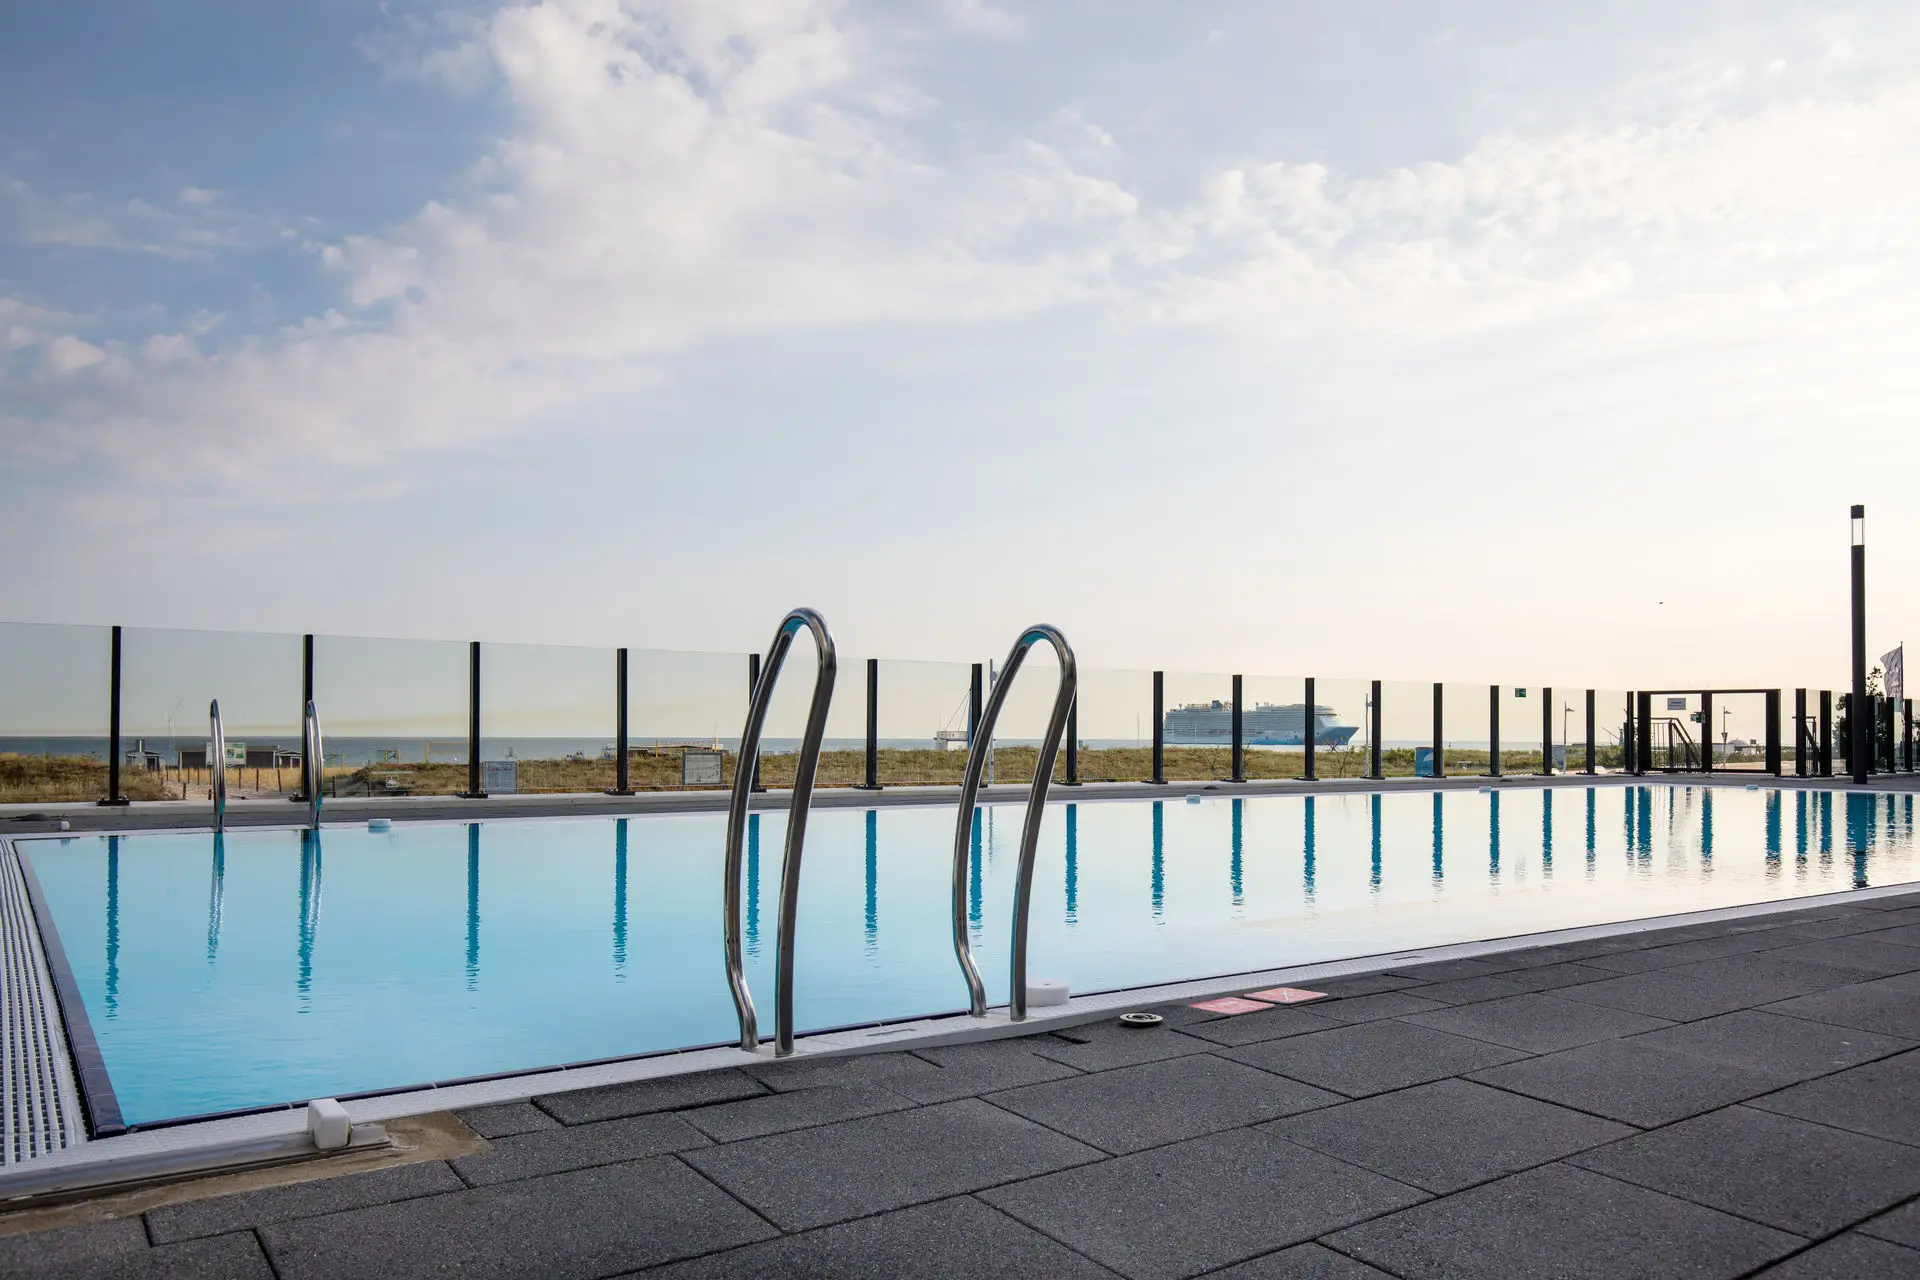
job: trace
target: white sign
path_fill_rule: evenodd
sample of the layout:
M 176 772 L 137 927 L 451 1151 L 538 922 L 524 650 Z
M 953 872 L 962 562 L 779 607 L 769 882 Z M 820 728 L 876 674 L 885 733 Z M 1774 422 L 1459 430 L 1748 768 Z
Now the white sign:
M 700 751 L 691 750 L 683 752 L 683 786 L 723 786 L 723 753 L 716 751 Z
M 1687 699 L 1683 696 L 1678 697 L 1668 697 L 1666 703 L 1666 709 L 1670 711 L 1683 711 L 1687 709 Z
M 241 741 L 226 741 L 225 746 L 225 763 L 230 766 L 240 766 L 245 764 L 246 756 L 246 743 Z
M 1894 701 L 1903 700 L 1903 656 L 1904 644 L 1882 656 L 1881 662 L 1883 673 L 1883 689 L 1886 697 Z
M 517 760 L 483 761 L 481 767 L 481 791 L 490 794 L 515 794 L 517 790 Z

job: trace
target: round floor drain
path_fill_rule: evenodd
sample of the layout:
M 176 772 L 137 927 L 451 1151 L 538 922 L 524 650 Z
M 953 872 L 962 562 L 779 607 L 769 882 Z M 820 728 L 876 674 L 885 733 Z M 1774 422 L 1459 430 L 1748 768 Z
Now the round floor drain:
M 1160 1025 L 1163 1021 L 1163 1017 L 1158 1014 L 1147 1012 L 1134 1012 L 1119 1016 L 1119 1022 L 1124 1026 L 1135 1028 L 1147 1028 Z

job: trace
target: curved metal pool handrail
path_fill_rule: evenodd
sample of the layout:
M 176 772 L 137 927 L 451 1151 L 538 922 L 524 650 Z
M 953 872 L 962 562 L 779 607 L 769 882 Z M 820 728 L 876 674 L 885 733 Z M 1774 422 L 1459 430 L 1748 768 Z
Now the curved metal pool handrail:
M 1021 834 L 1012 931 L 1009 1014 L 1012 1022 L 1026 1019 L 1026 971 L 1029 907 L 1039 827 L 1051 782 L 1051 775 L 1077 691 L 1077 660 L 1063 634 L 1050 624 L 1036 624 L 1027 628 L 1015 643 L 976 726 L 960 797 L 953 861 L 953 941 L 956 957 L 969 987 L 971 1016 L 982 1017 L 986 1012 L 986 991 L 972 957 L 968 935 L 968 868 L 971 827 L 977 797 L 997 719 L 1008 692 L 1031 646 L 1043 639 L 1052 645 L 1060 662 L 1060 682 L 1048 728 L 1041 743 Z
M 305 783 L 309 805 L 309 825 L 316 830 L 321 825 L 322 789 L 324 769 L 323 737 L 314 702 L 310 700 L 305 704 L 303 720 L 303 739 Z
M 218 702 L 216 698 L 210 702 L 210 729 L 208 751 L 215 831 L 223 831 L 227 796 L 226 777 L 226 754 L 222 718 Z
M 740 896 L 743 847 L 763 725 L 777 679 L 796 633 L 804 627 L 811 632 L 819 655 L 816 681 L 795 773 L 782 863 L 775 996 L 775 1056 L 788 1056 L 794 1048 L 793 1010 L 794 956 L 798 896 L 806 823 L 837 666 L 835 644 L 823 617 L 813 609 L 795 608 L 781 621 L 753 692 L 737 756 L 726 833 L 724 880 L 724 938 L 727 975 L 738 1015 L 741 1049 L 757 1051 L 759 1040 L 756 1012 L 743 972 Z

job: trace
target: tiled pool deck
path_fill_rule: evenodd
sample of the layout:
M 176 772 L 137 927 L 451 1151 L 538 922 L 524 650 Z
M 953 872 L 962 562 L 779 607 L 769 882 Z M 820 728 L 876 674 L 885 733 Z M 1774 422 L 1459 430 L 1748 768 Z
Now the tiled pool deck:
M 479 1153 L 163 1207 L 114 1221 L 0 1238 L 0 1273 L 10 1277 L 611 1277 L 1180 1276 L 1281 1277 L 1920 1276 L 1920 892 L 1341 978 L 1323 1002 L 1220 1019 L 1173 1005 L 1160 1029 L 1130 1030 L 1111 1022 L 992 1042 L 751 1067 L 554 1095 L 461 1114 L 492 1145 Z

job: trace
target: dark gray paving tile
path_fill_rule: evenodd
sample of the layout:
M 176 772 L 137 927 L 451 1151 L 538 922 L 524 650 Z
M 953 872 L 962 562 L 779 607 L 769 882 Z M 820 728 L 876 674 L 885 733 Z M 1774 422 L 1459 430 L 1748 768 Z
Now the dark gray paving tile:
M 558 1127 L 559 1122 L 530 1102 L 522 1101 L 460 1111 L 455 1113 L 459 1119 L 482 1137 L 491 1139 Z
M 1558 944 L 1501 953 L 1502 963 L 1519 968 L 1549 967 L 1578 959 L 1583 955 L 1592 953 L 1581 950 L 1579 944 Z
M 678 1114 L 645 1115 L 514 1136 L 496 1141 L 488 1151 L 454 1159 L 451 1166 L 470 1184 L 481 1186 L 596 1166 L 628 1162 L 650 1156 L 705 1146 L 709 1140 Z
M 1424 983 L 1430 983 L 1493 975 L 1524 966 L 1506 960 L 1498 955 L 1486 958 L 1460 959 L 1427 963 L 1393 964 L 1386 971 L 1392 975 L 1412 978 Z
M 1413 989 L 1418 995 L 1425 998 L 1430 1006 L 1438 1006 L 1470 1003 L 1520 994 L 1529 989 L 1509 979 L 1528 970 L 1516 970 L 1509 973 L 1445 981 L 1429 984 Z M 1408 1009 L 1409 1013 L 1422 1010 Z
M 1882 1138 L 1920 1146 L 1920 1050 L 1799 1084 L 1754 1100 L 1754 1107 Z
M 1513 1176 L 1341 1231 L 1329 1239 L 1335 1247 L 1410 1280 L 1456 1280 L 1461 1277 L 1525 1280 L 1548 1276 L 1561 1280 L 1716 1280 L 1734 1277 L 1804 1244 L 1800 1238 L 1645 1189 L 1561 1164 Z
M 425 1161 L 366 1173 L 354 1174 L 151 1209 L 146 1215 L 154 1243 L 164 1243 L 231 1232 L 297 1218 L 321 1215 L 347 1209 L 463 1190 L 466 1186 L 443 1161 Z
M 1497 980 L 1525 991 L 1546 991 L 1609 979 L 1617 975 L 1582 963 L 1564 963 L 1514 971 L 1499 975 Z
M 1100 1152 L 980 1100 L 965 1100 L 729 1144 L 687 1154 L 686 1160 L 737 1197 L 788 1230 L 803 1229 L 942 1198 L 1099 1159 Z
M 1783 1083 L 1821 1076 L 1914 1048 L 1913 1041 L 1748 1009 L 1650 1032 L 1634 1038 L 1634 1043 L 1669 1051 L 1685 1053 L 1779 1077 Z
M 1765 1280 L 1909 1280 L 1920 1275 L 1920 1252 L 1855 1232 L 1842 1235 L 1758 1273 Z
M 1889 944 L 1920 948 L 1920 924 L 1906 924 L 1890 928 L 1882 928 L 1876 931 L 1864 932 L 1864 936 L 1871 940 Z
M 1746 985 L 1753 993 L 1753 1004 L 1836 988 L 1880 975 L 1868 969 L 1840 962 L 1834 955 L 1819 963 L 1779 950 L 1711 960 L 1670 970 L 1675 975 L 1729 986 Z M 1812 945 L 1833 947 L 1840 945 L 1837 941 Z
M 1769 930 L 1762 929 L 1720 934 L 1627 952 L 1620 952 L 1591 958 L 1583 962 L 1592 967 L 1623 973 L 1634 973 L 1680 966 L 1690 963 L 1766 950 L 1779 944 Z
M 0 1273 L 9 1276 L 33 1274 L 61 1274 L 59 1269 L 130 1252 L 146 1252 L 149 1243 L 146 1230 L 138 1216 L 108 1222 L 59 1228 L 0 1238 Z
M 1255 1130 L 1239 1129 L 982 1192 L 982 1198 L 1055 1239 L 1135 1280 L 1189 1276 L 1299 1243 L 1344 1225 L 1418 1201 L 1421 1192 Z
M 1437 989 L 1434 985 L 1415 989 L 1382 993 L 1331 1002 L 1313 1007 L 1314 1011 L 1324 1022 L 1323 1030 L 1333 1026 L 1363 1022 L 1444 1008 L 1450 1001 L 1430 997 L 1427 993 Z M 1467 981 L 1497 981 L 1497 979 L 1472 979 Z M 1445 987 L 1458 984 L 1438 984 Z
M 611 1275 L 772 1237 L 776 1231 L 673 1157 L 662 1156 L 628 1164 L 587 1169 L 427 1199 L 361 1209 L 266 1227 L 260 1233 L 281 1280 L 359 1280 L 374 1276 L 458 1276 L 472 1280 L 521 1277 L 554 1280 Z
M 821 1087 L 751 1099 L 678 1113 L 679 1117 L 716 1141 L 728 1142 L 904 1109 L 915 1104 L 891 1090 L 870 1084 Z
M 1859 977 L 1883 977 L 1920 970 L 1920 947 L 1902 946 L 1890 941 L 1877 940 L 1873 937 L 1851 936 L 1803 943 L 1769 953 L 1784 959 L 1793 959 L 1841 969 Z
M 1034 1053 L 1083 1071 L 1098 1071 L 1209 1050 L 1211 1044 L 1184 1033 L 1193 1026 L 1211 1025 L 1212 1019 L 1188 1024 L 1177 1034 L 1167 1026 L 1147 1029 L 1128 1028 L 1113 1020 L 1085 1024 L 1049 1034 L 1031 1037 L 1029 1043 Z
M 1281 1250 L 1211 1273 L 1207 1280 L 1392 1280 L 1389 1274 L 1354 1260 L 1316 1243 L 1307 1243 Z
M 1914 1201 L 1884 1214 L 1864 1224 L 1860 1229 L 1867 1234 L 1920 1249 L 1920 1201 Z
M 1442 1081 L 1273 1122 L 1261 1127 L 1297 1143 L 1430 1191 L 1442 1193 L 1543 1164 L 1635 1133 L 1630 1127 L 1460 1079 Z
M 1767 1005 L 1769 1012 L 1844 1025 L 1888 1035 L 1920 1040 L 1920 975 L 1907 974 L 1873 980 Z
M 1778 1075 L 1730 1066 L 1707 1059 L 1652 1049 L 1635 1040 L 1605 1041 L 1477 1072 L 1470 1079 L 1639 1126 L 1653 1128 L 1766 1093 L 1784 1083 Z
M 767 1093 L 766 1087 L 733 1068 L 546 1095 L 533 1099 L 536 1105 L 562 1123 L 572 1125 L 717 1103 Z
M 1565 1000 L 1553 995 L 1533 993 L 1409 1016 L 1404 1020 L 1426 1027 L 1483 1040 L 1534 1053 L 1550 1052 L 1604 1039 L 1617 1038 L 1663 1027 L 1667 1022 L 1642 1014 Z
M 1417 980 L 1385 973 L 1372 973 L 1336 978 L 1320 979 L 1304 982 L 1309 989 L 1321 991 L 1331 997 L 1348 998 L 1413 987 L 1419 984 Z
M 1336 1030 L 1222 1051 L 1222 1056 L 1353 1097 L 1369 1095 L 1502 1064 L 1525 1056 L 1511 1049 L 1403 1022 L 1389 1020 L 1356 1025 Z
M 1555 993 L 1564 999 L 1609 1007 L 1676 1021 L 1698 1019 L 1747 1008 L 1777 997 L 1766 993 L 1757 993 L 1750 985 L 1739 983 L 1711 982 L 1695 977 L 1682 977 L 1669 970 L 1654 970 L 1560 989 Z
M 1828 1234 L 1920 1192 L 1920 1150 L 1737 1105 L 1570 1158 L 1569 1163 L 1810 1237 Z
M 70 1261 L 48 1271 L 30 1263 L 23 1271 L 6 1273 L 10 1280 L 38 1280 L 55 1277 L 61 1280 L 273 1280 L 274 1274 L 253 1233 L 244 1232 L 165 1245 L 137 1252 L 123 1252 Z
M 1177 1034 L 1199 1038 L 1216 1045 L 1234 1046 L 1335 1028 L 1345 1023 L 1324 1015 L 1324 1011 L 1344 1005 L 1363 1004 L 1375 998 L 1395 998 L 1398 993 L 1389 993 L 1384 997 L 1369 997 L 1329 1002 L 1316 1006 L 1316 1013 L 1293 1007 L 1277 1007 L 1268 1011 L 1221 1018 L 1180 1028 Z
M 1342 1102 L 1341 1096 L 1212 1055 L 1192 1055 L 1017 1089 L 989 1097 L 990 1102 L 1110 1153 L 1127 1153 Z
M 863 1084 L 878 1084 L 890 1088 L 899 1079 L 931 1075 L 936 1069 L 929 1063 L 907 1052 L 893 1051 L 820 1058 L 796 1058 L 745 1067 L 744 1071 L 775 1091 L 783 1092 L 824 1087 Z
M 1030 1047 L 1031 1037 L 917 1049 L 915 1055 L 940 1069 L 934 1074 L 916 1073 L 891 1079 L 887 1087 L 919 1103 L 949 1101 L 1023 1085 L 1076 1076 L 1077 1070 L 1035 1054 Z
M 795 1235 L 681 1263 L 647 1273 L 649 1280 L 945 1280 L 1023 1280 L 1027 1277 L 1062 1277 L 1066 1280 L 1092 1280 L 1112 1273 L 974 1198 L 962 1196 Z

